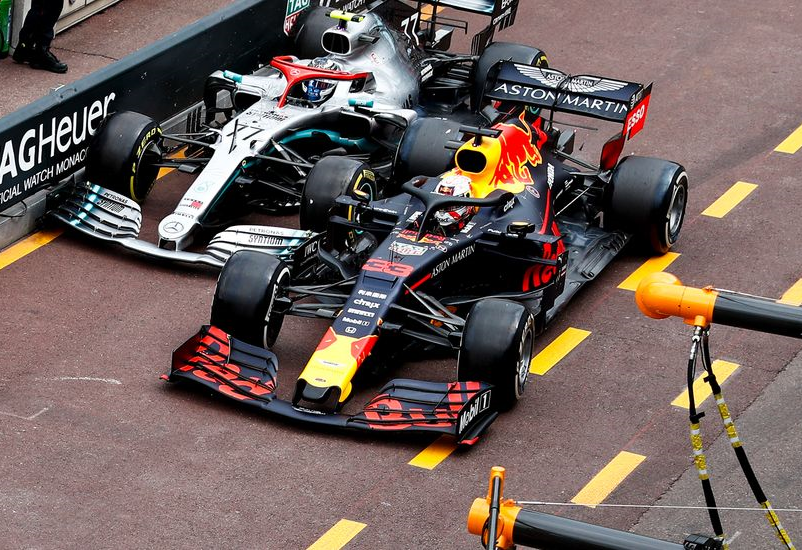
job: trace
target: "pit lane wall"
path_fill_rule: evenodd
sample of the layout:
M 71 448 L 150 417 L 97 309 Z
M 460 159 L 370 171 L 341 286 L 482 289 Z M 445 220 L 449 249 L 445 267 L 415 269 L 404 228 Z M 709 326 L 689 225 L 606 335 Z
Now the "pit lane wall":
M 251 72 L 277 55 L 291 52 L 291 44 L 284 31 L 303 9 L 313 4 L 360 9 L 366 0 L 238 0 L 231 5 L 96 72 L 0 119 L 0 249 L 33 229 L 36 219 L 44 215 L 44 190 L 65 179 L 83 167 L 89 140 L 104 116 L 115 111 L 136 110 L 162 122 L 201 100 L 206 77 L 215 70 L 226 69 L 241 73 Z

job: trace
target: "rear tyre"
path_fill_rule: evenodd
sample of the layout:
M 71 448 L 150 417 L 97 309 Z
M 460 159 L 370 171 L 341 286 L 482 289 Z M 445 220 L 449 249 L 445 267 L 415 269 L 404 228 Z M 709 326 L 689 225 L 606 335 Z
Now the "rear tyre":
M 679 237 L 684 218 L 688 195 L 688 178 L 684 168 L 677 163 L 655 158 L 629 156 L 622 159 L 615 169 L 611 178 L 613 189 L 610 206 L 611 224 L 633 234 L 634 244 L 643 252 L 657 254 L 665 254 L 675 245 Z
M 534 340 L 534 318 L 524 305 L 513 301 L 498 299 L 485 299 L 475 304 L 468 315 L 463 332 L 461 348 L 458 357 L 458 381 L 484 381 L 494 385 L 492 400 L 496 408 L 501 411 L 508 410 L 522 397 L 526 384 L 533 352 Z
M 160 147 L 162 131 L 158 124 L 149 117 L 136 112 L 128 111 L 113 114 L 104 120 L 100 128 L 91 141 L 87 151 L 86 176 L 89 181 L 121 194 L 138 202 L 143 202 L 151 190 L 159 172 L 158 164 L 163 159 Z
M 462 141 L 464 135 L 459 131 L 460 123 L 442 118 L 419 118 L 412 122 L 406 130 L 400 142 L 394 163 L 394 181 L 402 183 L 417 176 L 424 176 L 435 177 L 453 168 L 455 151 L 445 147 L 448 141 Z
M 265 253 L 249 250 L 243 250 L 234 253 L 228 260 L 221 271 L 217 284 L 211 310 L 211 323 L 236 338 L 251 344 L 268 348 L 273 346 L 282 326 L 284 315 L 274 310 L 275 300 L 288 296 L 288 289 L 290 278 L 290 270 L 284 262 L 274 256 Z
M 302 59 L 309 59 L 321 56 L 324 56 L 328 53 L 322 48 L 322 36 L 325 31 L 333 27 L 337 23 L 328 15 L 333 11 L 329 8 L 318 6 L 309 8 L 299 17 L 295 27 L 295 44 L 298 56 Z
M 322 158 L 309 172 L 302 193 L 299 217 L 300 228 L 320 232 L 327 230 L 329 219 L 338 197 L 348 194 L 356 198 L 361 194 L 371 200 L 377 199 L 378 190 L 374 172 L 365 163 L 351 158 L 334 156 Z
M 498 62 L 506 60 L 538 67 L 548 67 L 548 61 L 545 53 L 540 49 L 515 43 L 495 42 L 487 47 L 478 60 L 473 74 L 471 92 L 471 105 L 474 111 L 478 112 L 481 108 L 480 104 L 490 71 Z

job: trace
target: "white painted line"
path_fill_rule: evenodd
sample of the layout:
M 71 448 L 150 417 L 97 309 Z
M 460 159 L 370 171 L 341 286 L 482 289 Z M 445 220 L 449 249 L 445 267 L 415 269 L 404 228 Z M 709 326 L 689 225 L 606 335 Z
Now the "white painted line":
M 62 377 L 58 377 L 43 379 L 35 379 L 39 381 L 43 380 L 56 381 L 80 381 L 99 382 L 116 385 L 120 385 L 123 383 L 117 379 L 109 378 L 101 378 L 81 376 L 76 377 L 64 376 Z
M 34 414 L 26 417 L 7 412 L 0 411 L 0 415 L 8 416 L 28 421 L 32 421 L 40 415 L 50 409 L 50 407 L 46 407 Z

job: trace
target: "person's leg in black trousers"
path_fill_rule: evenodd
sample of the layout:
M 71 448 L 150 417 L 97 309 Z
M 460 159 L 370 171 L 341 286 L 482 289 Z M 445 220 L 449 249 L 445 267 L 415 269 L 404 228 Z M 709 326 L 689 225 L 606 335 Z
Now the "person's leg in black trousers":
M 49 48 L 54 37 L 54 27 L 60 16 L 63 6 L 63 0 L 33 0 L 31 7 L 26 16 L 13 57 L 16 62 L 21 63 L 28 62 L 32 68 L 46 70 L 58 73 L 63 73 L 67 71 L 67 65 L 59 61 Z

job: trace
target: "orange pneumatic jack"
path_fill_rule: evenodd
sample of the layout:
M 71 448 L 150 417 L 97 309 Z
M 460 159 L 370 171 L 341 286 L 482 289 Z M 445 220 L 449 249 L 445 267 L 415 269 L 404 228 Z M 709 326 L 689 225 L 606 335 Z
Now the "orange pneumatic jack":
M 709 331 L 712 322 L 746 329 L 794 337 L 802 339 L 802 308 L 777 302 L 766 298 L 707 287 L 701 289 L 682 285 L 678 278 L 668 273 L 661 272 L 649 275 L 642 280 L 636 291 L 636 302 L 641 311 L 650 318 L 661 319 L 674 316 L 683 318 L 686 323 L 694 326 L 687 373 L 690 427 L 694 461 L 702 486 L 711 523 L 718 538 L 724 540 L 723 529 L 713 493 L 703 449 L 700 420 L 705 414 L 697 411 L 693 389 L 697 359 L 701 353 L 702 365 L 707 374 L 704 380 L 710 385 L 719 413 L 736 456 L 756 500 L 766 512 L 766 516 L 778 539 L 790 550 L 795 548 L 762 489 L 750 464 L 714 373 L 709 348 Z
M 501 467 L 492 467 L 487 497 L 475 499 L 470 511 L 468 521 L 468 532 L 482 537 L 482 546 L 487 550 L 508 550 L 517 545 L 530 546 L 545 550 L 637 550 L 721 550 L 720 541 L 701 535 L 690 535 L 682 545 L 629 532 L 612 529 L 523 508 L 519 504 L 543 504 L 536 502 L 517 502 L 503 499 L 505 469 Z

